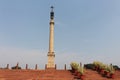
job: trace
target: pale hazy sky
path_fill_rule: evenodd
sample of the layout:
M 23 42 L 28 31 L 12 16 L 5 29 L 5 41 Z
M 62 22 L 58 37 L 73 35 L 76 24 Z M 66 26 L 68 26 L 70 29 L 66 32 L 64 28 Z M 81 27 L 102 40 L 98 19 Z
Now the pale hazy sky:
M 49 35 L 49 17 L 50 7 L 52 4 L 55 8 L 54 10 L 55 12 L 55 52 L 56 56 L 55 61 L 58 66 L 62 68 L 65 63 L 69 67 L 70 62 L 75 61 L 85 63 L 90 63 L 97 60 L 108 64 L 111 63 L 116 64 L 120 66 L 120 58 L 119 60 L 120 54 L 120 0 L 0 0 L 0 67 L 5 67 L 7 63 L 9 63 L 11 67 L 12 66 L 16 65 L 17 61 L 24 69 L 26 62 L 32 69 L 37 63 L 41 69 L 42 69 L 47 62 L 48 45 Z

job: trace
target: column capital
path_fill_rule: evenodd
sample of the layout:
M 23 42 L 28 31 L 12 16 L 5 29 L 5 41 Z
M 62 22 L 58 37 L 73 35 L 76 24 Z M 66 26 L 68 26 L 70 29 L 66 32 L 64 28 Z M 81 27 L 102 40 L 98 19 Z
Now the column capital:
M 55 58 L 55 56 L 54 52 L 48 52 L 48 55 L 46 56 L 54 56 Z

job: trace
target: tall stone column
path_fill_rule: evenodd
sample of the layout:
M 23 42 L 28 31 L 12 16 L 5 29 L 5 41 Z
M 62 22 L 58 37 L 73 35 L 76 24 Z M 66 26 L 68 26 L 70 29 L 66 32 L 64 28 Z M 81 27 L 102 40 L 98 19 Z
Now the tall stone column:
M 47 57 L 48 55 L 48 59 L 47 68 L 55 68 L 54 57 L 55 59 L 54 48 L 54 15 L 53 6 L 51 7 L 50 18 L 50 27 L 49 40 L 49 51 Z

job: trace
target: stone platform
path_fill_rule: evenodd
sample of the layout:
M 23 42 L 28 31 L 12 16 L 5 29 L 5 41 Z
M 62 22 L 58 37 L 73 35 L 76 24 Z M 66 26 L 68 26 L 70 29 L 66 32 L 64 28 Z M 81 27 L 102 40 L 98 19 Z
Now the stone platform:
M 78 80 L 80 79 L 75 79 L 75 76 L 71 74 L 73 73 L 70 72 L 70 70 L 57 70 L 53 69 L 39 70 L 14 70 L 4 69 L 0 69 L 0 80 Z M 116 71 L 115 75 L 115 79 L 111 79 L 103 77 L 96 72 L 97 71 L 90 70 L 86 70 L 85 73 L 85 80 L 120 80 L 120 71 Z

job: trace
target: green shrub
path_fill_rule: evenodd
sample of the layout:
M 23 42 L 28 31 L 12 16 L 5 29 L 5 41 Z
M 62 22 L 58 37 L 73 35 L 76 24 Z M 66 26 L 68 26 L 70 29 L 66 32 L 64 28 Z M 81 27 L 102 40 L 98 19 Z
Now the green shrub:
M 21 69 L 21 67 L 17 66 L 15 66 L 10 69 Z
M 73 69 L 77 70 L 79 66 L 79 64 L 75 62 L 71 62 L 71 64 L 70 64 Z
M 86 64 L 83 66 L 87 69 L 93 69 L 94 67 L 94 65 L 90 63 L 91 64 Z

